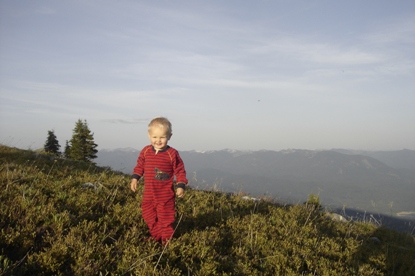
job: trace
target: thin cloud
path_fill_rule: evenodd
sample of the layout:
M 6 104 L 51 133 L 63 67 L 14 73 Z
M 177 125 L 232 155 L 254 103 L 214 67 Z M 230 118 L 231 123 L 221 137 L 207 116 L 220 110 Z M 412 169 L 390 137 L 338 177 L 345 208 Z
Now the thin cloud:
M 402 18 L 397 19 L 397 21 L 391 23 L 387 23 L 377 27 L 372 33 L 368 34 L 361 38 L 362 40 L 375 45 L 385 45 L 385 47 L 390 47 L 389 43 L 399 44 L 401 45 L 406 43 L 411 44 L 415 42 L 415 14 L 411 14 L 410 16 Z
M 382 59 L 381 57 L 362 48 L 355 47 L 351 48 L 338 46 L 332 43 L 317 42 L 306 38 L 298 37 L 296 38 L 284 38 L 273 41 L 269 41 L 260 46 L 252 48 L 252 54 L 262 56 L 271 57 L 271 60 L 283 57 L 287 59 L 295 61 L 312 62 L 318 64 L 349 65 L 358 65 L 376 63 Z
M 102 120 L 102 122 L 114 124 L 147 124 L 149 120 L 148 118 L 142 119 L 139 118 L 135 119 L 128 119 L 130 120 L 122 119 L 108 119 Z

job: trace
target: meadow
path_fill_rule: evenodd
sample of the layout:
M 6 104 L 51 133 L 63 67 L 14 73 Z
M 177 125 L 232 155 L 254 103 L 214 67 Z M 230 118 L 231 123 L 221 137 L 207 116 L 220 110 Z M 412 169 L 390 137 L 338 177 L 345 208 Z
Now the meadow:
M 141 216 L 142 184 L 138 193 L 132 193 L 129 189 L 130 176 L 88 163 L 55 158 L 28 150 L 0 146 L 1 207 L 0 212 L 0 275 L 415 275 L 415 240 L 412 236 L 366 222 L 339 222 L 328 219 L 322 210 L 317 196 L 311 195 L 308 201 L 303 204 L 290 205 L 280 204 L 271 199 L 247 200 L 244 194 L 230 194 L 214 191 L 187 190 L 185 197 L 177 200 L 177 215 L 174 237 L 165 247 L 148 239 L 148 230 Z

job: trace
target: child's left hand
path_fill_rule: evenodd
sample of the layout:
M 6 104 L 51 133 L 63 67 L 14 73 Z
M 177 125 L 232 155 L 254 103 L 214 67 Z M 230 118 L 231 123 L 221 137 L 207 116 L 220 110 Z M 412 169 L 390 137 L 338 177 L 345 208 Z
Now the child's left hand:
M 184 189 L 182 188 L 177 188 L 176 192 L 176 196 L 180 198 L 184 196 Z

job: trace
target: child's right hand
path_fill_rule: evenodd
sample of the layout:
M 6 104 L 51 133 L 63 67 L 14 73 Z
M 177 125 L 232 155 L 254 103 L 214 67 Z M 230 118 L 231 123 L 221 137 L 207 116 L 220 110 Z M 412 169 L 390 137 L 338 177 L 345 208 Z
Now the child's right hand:
M 135 192 L 137 188 L 137 183 L 138 183 L 137 179 L 132 178 L 134 179 L 131 180 L 130 187 L 133 192 Z

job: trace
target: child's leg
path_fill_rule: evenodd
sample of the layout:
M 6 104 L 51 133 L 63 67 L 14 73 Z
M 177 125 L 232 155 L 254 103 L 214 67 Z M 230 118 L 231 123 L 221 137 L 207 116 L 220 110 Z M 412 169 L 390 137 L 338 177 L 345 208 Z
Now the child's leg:
M 166 241 L 170 239 L 172 236 L 174 232 L 173 223 L 174 225 L 175 215 L 175 198 L 173 198 L 164 203 L 161 203 L 157 205 L 157 209 L 158 225 L 160 229 L 161 239 L 162 241 Z
M 155 240 L 160 241 L 162 237 L 161 235 L 161 231 L 159 222 L 157 216 L 156 207 L 152 201 L 143 201 L 142 204 L 142 215 L 145 222 L 149 228 L 150 235 L 155 239 Z

